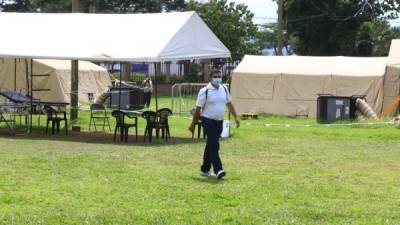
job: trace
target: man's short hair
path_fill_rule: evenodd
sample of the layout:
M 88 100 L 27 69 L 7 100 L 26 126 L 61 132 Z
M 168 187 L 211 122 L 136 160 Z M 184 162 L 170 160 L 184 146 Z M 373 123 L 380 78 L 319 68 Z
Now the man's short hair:
M 222 74 L 221 70 L 217 69 L 212 69 L 210 72 L 210 76 L 212 76 L 214 74 Z

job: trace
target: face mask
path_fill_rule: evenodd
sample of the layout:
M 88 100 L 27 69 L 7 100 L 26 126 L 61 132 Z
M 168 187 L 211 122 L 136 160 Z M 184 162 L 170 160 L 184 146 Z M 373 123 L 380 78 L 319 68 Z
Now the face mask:
M 214 85 L 218 85 L 222 83 L 222 78 L 212 78 L 211 84 L 212 83 Z

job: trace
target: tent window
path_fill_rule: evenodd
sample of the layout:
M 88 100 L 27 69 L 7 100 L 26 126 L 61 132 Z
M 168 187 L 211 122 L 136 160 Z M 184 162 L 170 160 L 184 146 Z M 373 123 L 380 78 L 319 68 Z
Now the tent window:
M 309 100 L 307 101 L 316 100 L 318 96 L 318 94 L 324 93 L 323 87 L 324 81 L 324 77 L 322 76 L 298 76 L 295 75 L 291 76 L 286 76 L 286 99 L 289 100 L 300 100 L 302 101 Z

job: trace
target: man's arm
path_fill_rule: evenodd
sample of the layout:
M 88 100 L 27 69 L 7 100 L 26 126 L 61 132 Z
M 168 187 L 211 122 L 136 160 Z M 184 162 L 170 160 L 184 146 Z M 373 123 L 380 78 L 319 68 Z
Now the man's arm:
M 237 129 L 238 128 L 240 127 L 240 122 L 237 116 L 234 106 L 230 101 L 229 103 L 228 101 L 227 106 L 230 112 L 234 117 Z
M 200 118 L 201 107 L 197 106 L 193 115 L 192 123 L 191 124 L 189 128 L 189 131 L 193 133 L 194 133 L 195 126 L 198 122 Z

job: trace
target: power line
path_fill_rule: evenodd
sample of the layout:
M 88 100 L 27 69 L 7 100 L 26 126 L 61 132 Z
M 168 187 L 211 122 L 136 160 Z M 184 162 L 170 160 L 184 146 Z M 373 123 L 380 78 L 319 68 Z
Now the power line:
M 312 3 L 314 8 L 321 12 L 320 14 L 315 15 L 305 16 L 297 18 L 287 20 L 286 23 L 302 21 L 307 20 L 309 20 L 322 17 L 327 17 L 332 20 L 335 21 L 339 21 L 344 22 L 356 17 L 360 15 L 368 8 L 374 13 L 373 11 L 374 11 L 373 7 L 369 1 L 365 0 L 361 6 L 355 13 L 351 15 L 339 16 L 332 16 L 330 12 L 326 10 L 322 9 L 316 5 Z M 253 18 L 257 19 L 276 20 L 277 20 L 277 17 L 266 17 L 265 17 L 258 16 Z M 400 21 L 396 22 L 394 23 L 400 23 Z

